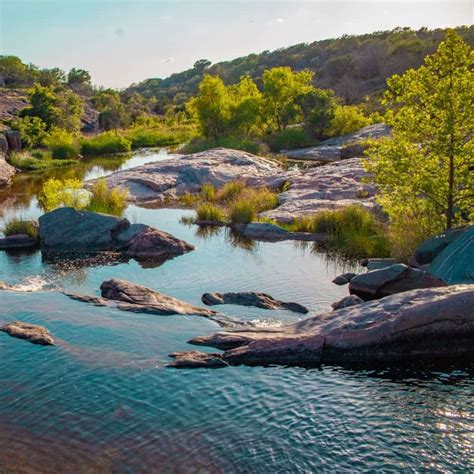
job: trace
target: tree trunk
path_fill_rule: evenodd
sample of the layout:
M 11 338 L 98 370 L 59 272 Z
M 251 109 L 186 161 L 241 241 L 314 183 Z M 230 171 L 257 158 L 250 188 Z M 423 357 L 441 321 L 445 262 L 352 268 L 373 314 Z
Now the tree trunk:
M 454 211 L 454 200 L 453 196 L 454 186 L 454 157 L 450 155 L 449 160 L 449 167 L 448 190 L 447 204 L 446 221 L 446 228 L 451 229 L 453 225 Z

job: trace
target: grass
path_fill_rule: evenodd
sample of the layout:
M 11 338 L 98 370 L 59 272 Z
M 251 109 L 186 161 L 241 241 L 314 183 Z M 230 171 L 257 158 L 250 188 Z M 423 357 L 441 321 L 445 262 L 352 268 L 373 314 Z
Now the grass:
M 85 156 L 93 156 L 110 154 L 121 153 L 126 153 L 131 151 L 131 141 L 121 135 L 111 131 L 109 131 L 90 138 L 84 138 L 81 143 L 81 153 Z
M 86 210 L 93 212 L 117 215 L 122 215 L 127 205 L 128 191 L 118 188 L 109 188 L 106 181 L 104 179 L 100 179 L 92 185 L 91 190 L 92 195 L 88 204 Z
M 299 232 L 324 233 L 328 235 L 327 247 L 349 257 L 388 257 L 390 253 L 389 243 L 383 226 L 369 210 L 357 205 L 352 205 L 340 209 L 319 211 L 315 216 L 296 218 L 292 224 L 284 226 L 288 231 Z
M 254 141 L 246 138 L 230 137 L 223 137 L 216 140 L 212 139 L 196 139 L 184 147 L 183 152 L 188 154 L 200 152 L 215 148 L 221 147 L 226 148 L 244 151 L 257 155 L 262 152 L 262 147 L 260 143 Z
M 17 218 L 13 218 L 6 221 L 3 229 L 2 230 L 5 236 L 8 236 L 20 234 L 25 234 L 32 238 L 37 239 L 38 237 L 38 228 L 36 222 L 33 221 L 23 220 Z
M 41 150 L 35 150 L 31 152 L 26 151 L 20 152 L 12 152 L 10 155 L 8 160 L 11 165 L 18 169 L 25 171 L 37 171 L 54 168 L 69 166 L 77 163 L 77 160 L 70 159 L 66 160 L 60 159 L 53 159 L 53 158 L 50 152 Z
M 272 152 L 279 152 L 282 150 L 288 150 L 307 147 L 315 145 L 315 142 L 303 128 L 291 128 L 270 136 L 267 140 Z
M 251 200 L 242 199 L 233 203 L 230 209 L 229 213 L 230 221 L 234 224 L 248 224 L 254 221 L 257 214 L 256 208 L 254 204 Z
M 143 125 L 141 126 L 137 126 L 124 131 L 123 132 L 124 137 L 130 141 L 132 149 L 150 147 L 162 147 L 179 145 L 190 140 L 195 134 L 195 128 L 188 126 L 163 128 L 163 126 L 149 126 Z
M 204 203 L 197 206 L 196 211 L 196 221 L 206 221 L 211 222 L 222 223 L 226 221 L 226 216 L 223 210 L 219 207 L 213 204 L 209 203 Z

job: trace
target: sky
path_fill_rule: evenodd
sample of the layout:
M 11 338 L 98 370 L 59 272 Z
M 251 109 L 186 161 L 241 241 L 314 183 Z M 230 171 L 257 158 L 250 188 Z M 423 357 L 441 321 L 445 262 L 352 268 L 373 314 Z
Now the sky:
M 372 0 L 361 1 L 351 0 L 295 0 L 291 1 L 267 0 L 226 0 L 214 1 L 192 0 L 0 0 L 0 54 L 12 54 L 41 67 L 59 67 L 65 70 L 75 67 L 89 70 L 95 85 L 120 88 L 151 77 L 163 77 L 190 68 L 196 60 L 203 58 L 216 62 L 300 43 L 336 37 L 346 34 L 360 34 L 406 26 L 417 28 L 424 26 L 431 28 L 473 24 L 474 0 L 402 0 L 394 1 Z

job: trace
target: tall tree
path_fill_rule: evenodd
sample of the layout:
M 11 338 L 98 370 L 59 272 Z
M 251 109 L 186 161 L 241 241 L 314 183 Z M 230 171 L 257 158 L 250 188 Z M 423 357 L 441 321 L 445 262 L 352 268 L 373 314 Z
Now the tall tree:
M 366 165 L 381 191 L 379 200 L 393 221 L 421 211 L 428 216 L 438 230 L 449 229 L 458 223 L 474 218 L 474 150 L 473 141 L 474 119 L 474 78 L 473 69 L 474 51 L 453 30 L 449 30 L 436 53 L 426 58 L 423 66 L 416 70 L 410 69 L 401 76 L 395 75 L 388 82 L 389 89 L 385 95 L 385 104 L 390 107 L 385 118 L 386 122 L 393 127 L 392 137 L 381 141 L 371 149 Z

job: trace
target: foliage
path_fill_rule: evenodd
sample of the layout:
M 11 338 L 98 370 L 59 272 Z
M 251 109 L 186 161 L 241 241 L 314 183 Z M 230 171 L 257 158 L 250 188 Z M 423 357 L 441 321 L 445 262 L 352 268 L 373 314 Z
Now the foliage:
M 232 181 L 224 184 L 224 186 L 218 191 L 217 200 L 224 203 L 234 200 L 241 195 L 244 190 L 246 186 L 245 182 L 241 181 Z
M 473 146 L 472 131 L 474 127 L 473 51 L 453 30 L 448 30 L 445 40 L 440 44 L 436 53 L 426 58 L 423 66 L 416 70 L 411 69 L 402 76 L 395 76 L 388 81 L 389 89 L 385 95 L 385 102 L 390 108 L 385 117 L 387 123 L 393 127 L 392 137 L 379 141 L 369 150 L 365 168 L 374 175 L 374 181 L 381 191 L 378 201 L 389 215 L 392 229 L 404 228 L 399 221 L 409 215 L 420 215 L 431 222 L 432 232 L 436 233 L 474 218 L 474 199 Z
M 315 141 L 311 139 L 311 137 L 305 129 L 301 128 L 290 128 L 270 136 L 268 140 L 271 151 L 278 152 L 282 150 L 288 150 L 298 148 L 302 148 L 311 146 L 315 144 Z
M 204 183 L 201 188 L 201 192 L 205 200 L 211 202 L 215 200 L 217 195 L 217 191 L 214 185 L 208 183 Z
M 9 163 L 18 169 L 26 171 L 38 171 L 53 168 L 69 166 L 78 162 L 75 160 L 60 160 L 52 159 L 51 153 L 40 150 L 35 150 L 30 152 L 26 151 L 20 152 L 12 152 L 9 156 Z
M 81 143 L 81 153 L 85 156 L 92 156 L 119 153 L 131 152 L 131 142 L 120 134 L 116 134 L 111 131 L 109 131 L 90 138 L 84 138 Z
M 20 234 L 25 234 L 34 239 L 38 239 L 38 227 L 34 221 L 30 221 L 22 220 L 17 218 L 13 218 L 5 221 L 4 227 L 2 230 L 5 236 L 8 236 Z
M 214 204 L 208 203 L 201 203 L 196 208 L 196 220 L 198 221 L 221 222 L 225 222 L 226 218 L 224 213 L 222 209 Z
M 98 180 L 92 186 L 90 191 L 83 188 L 83 184 L 78 179 L 67 179 L 63 181 L 54 178 L 50 178 L 43 186 L 42 191 L 39 196 L 40 203 L 46 211 L 50 211 L 60 207 L 72 207 L 76 209 L 83 209 L 91 211 L 116 215 L 121 215 L 125 209 L 128 195 L 128 191 L 116 188 L 108 188 L 107 184 L 105 180 Z
M 195 129 L 191 126 L 169 127 L 165 127 L 161 125 L 156 126 L 138 125 L 122 131 L 123 136 L 131 142 L 131 146 L 133 149 L 146 147 L 169 146 L 178 145 L 187 141 L 195 135 Z
M 86 208 L 88 211 L 116 215 L 122 215 L 127 206 L 128 190 L 114 187 L 115 188 L 109 188 L 106 181 L 104 179 L 100 179 L 95 181 L 90 190 L 92 195 Z
M 79 153 L 79 145 L 76 136 L 71 133 L 69 133 L 65 130 L 58 128 L 53 128 L 44 140 L 44 144 L 51 152 L 53 159 L 60 160 L 70 160 L 78 157 Z
M 233 224 L 246 224 L 250 223 L 255 220 L 257 212 L 253 201 L 246 199 L 235 201 L 230 208 L 229 214 L 230 220 Z
M 183 152 L 188 154 L 200 152 L 219 147 L 222 147 L 232 149 L 239 150 L 258 155 L 261 151 L 261 145 L 258 143 L 250 139 L 228 136 L 219 138 L 217 140 L 213 139 L 196 139 L 184 147 Z
M 43 141 L 47 135 L 45 122 L 38 117 L 33 117 L 27 116 L 22 118 L 18 117 L 14 119 L 10 122 L 10 127 L 15 130 L 18 130 L 21 138 L 22 144 L 25 148 L 33 148 L 42 145 Z
M 339 136 L 352 133 L 372 123 L 371 120 L 365 116 L 357 106 L 340 105 L 335 108 L 333 117 L 330 123 L 329 129 L 327 130 L 328 136 Z
M 99 113 L 98 119 L 101 130 L 115 130 L 127 126 L 129 122 L 129 118 L 124 105 L 121 101 L 119 93 L 111 89 L 97 91 L 92 100 L 95 107 Z

